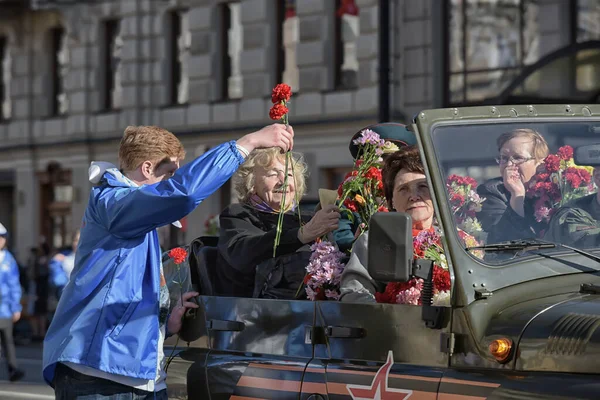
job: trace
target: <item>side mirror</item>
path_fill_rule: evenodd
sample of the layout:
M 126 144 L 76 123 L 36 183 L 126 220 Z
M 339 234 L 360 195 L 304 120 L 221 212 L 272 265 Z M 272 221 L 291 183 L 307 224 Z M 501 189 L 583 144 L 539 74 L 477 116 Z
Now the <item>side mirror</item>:
M 374 214 L 370 220 L 369 227 L 368 250 L 368 271 L 372 278 L 378 281 L 389 282 L 408 282 L 412 274 L 413 256 L 412 219 L 408 214 L 397 212 L 380 212 Z
M 574 148 L 574 160 L 575 164 L 582 166 L 600 167 L 600 144 L 594 144 L 590 145 L 585 145 Z

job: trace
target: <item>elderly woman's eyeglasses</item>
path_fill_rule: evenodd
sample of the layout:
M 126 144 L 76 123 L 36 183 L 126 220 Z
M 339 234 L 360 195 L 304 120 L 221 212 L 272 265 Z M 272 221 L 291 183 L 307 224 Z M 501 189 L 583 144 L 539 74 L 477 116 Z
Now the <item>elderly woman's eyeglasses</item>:
M 496 158 L 495 159 L 496 163 L 500 165 L 504 165 L 509 163 L 510 162 L 514 165 L 519 165 L 534 159 L 534 157 L 512 156 L 508 156 L 502 155 Z

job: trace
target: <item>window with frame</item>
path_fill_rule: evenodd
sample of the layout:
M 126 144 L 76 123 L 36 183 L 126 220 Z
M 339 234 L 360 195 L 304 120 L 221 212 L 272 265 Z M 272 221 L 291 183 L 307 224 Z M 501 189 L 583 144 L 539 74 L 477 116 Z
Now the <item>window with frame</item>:
M 242 47 L 241 5 L 239 2 L 221 3 L 219 10 L 220 66 L 220 100 L 224 101 L 232 99 L 237 99 L 241 98 L 243 92 L 240 60 Z
M 342 5 L 342 0 L 335 0 L 335 8 L 333 9 L 334 15 L 334 23 L 333 58 L 334 62 L 333 63 L 334 89 L 340 89 L 344 87 L 342 68 L 344 61 L 344 44 L 342 38 L 342 23 L 341 16 L 338 11 Z
M 360 34 L 359 9 L 355 0 L 335 0 L 333 31 L 333 90 L 354 89 L 358 87 L 358 69 L 357 46 L 357 39 Z
M 577 0 L 577 42 L 582 42 L 590 40 L 600 40 L 600 0 Z
M 50 30 L 51 50 L 51 72 L 52 76 L 51 89 L 51 115 L 56 116 L 66 115 L 68 109 L 68 105 L 67 96 L 64 85 L 69 61 L 69 57 L 67 45 L 67 38 L 65 31 L 62 27 L 57 27 Z
M 448 57 L 447 104 L 454 105 L 479 101 L 498 94 L 511 83 L 524 67 L 539 60 L 539 43 L 540 29 L 538 21 L 538 6 L 536 0 L 501 0 L 495 1 L 463 0 L 452 0 L 447 3 L 448 21 Z
M 191 36 L 189 28 L 189 14 L 187 10 L 174 10 L 169 14 L 170 20 L 170 70 L 171 74 L 170 97 L 170 103 L 175 105 L 178 104 L 186 104 L 189 99 L 189 78 L 187 65 L 190 56 Z
M 104 22 L 104 89 L 104 103 L 103 105 L 105 110 L 114 110 L 119 108 L 121 104 L 122 91 L 121 80 L 121 53 L 123 46 L 123 41 L 121 35 L 121 20 L 108 20 Z
M 292 6 L 289 1 L 276 1 L 276 24 L 275 63 L 276 72 L 275 79 L 275 85 L 284 81 L 284 73 L 286 66 L 286 59 L 284 37 L 284 26 L 287 8 Z
M 10 94 L 12 75 L 12 61 L 9 48 L 8 39 L 5 37 L 0 36 L 0 121 L 5 121 L 11 118 L 12 107 Z

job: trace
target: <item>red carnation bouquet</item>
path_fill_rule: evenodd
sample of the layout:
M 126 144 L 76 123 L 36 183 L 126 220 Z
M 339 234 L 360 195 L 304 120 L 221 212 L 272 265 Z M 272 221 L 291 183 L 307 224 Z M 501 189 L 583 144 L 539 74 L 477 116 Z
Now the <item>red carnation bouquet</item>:
M 483 233 L 481 225 L 476 217 L 476 213 L 481 211 L 482 203 L 486 200 L 477 194 L 476 189 L 478 184 L 476 180 L 471 177 L 465 177 L 454 174 L 447 177 L 446 186 L 448 191 L 449 201 L 458 228 L 466 232 L 475 237 L 480 237 Z
M 432 304 L 439 306 L 450 306 L 450 300 L 451 280 L 446 258 L 443 252 L 440 234 L 434 229 L 429 230 L 413 231 L 413 253 L 415 259 L 428 259 L 434 261 L 433 280 L 433 287 L 434 287 Z M 392 282 L 388 283 L 383 293 L 375 293 L 377 303 L 407 304 L 414 305 L 422 305 L 421 294 L 423 287 L 424 279 L 417 278 L 413 278 L 406 282 Z
M 387 212 L 386 202 L 382 180 L 382 154 L 391 153 L 399 149 L 393 143 L 382 140 L 376 132 L 368 129 L 361 132 L 361 136 L 353 141 L 359 148 L 359 152 L 352 171 L 347 174 L 338 188 L 338 203 L 351 212 L 359 214 L 362 232 L 367 231 L 370 218 L 375 212 Z M 349 213 L 350 220 L 354 221 L 354 215 Z
M 559 148 L 558 153 L 548 155 L 528 185 L 526 196 L 534 202 L 534 213 L 536 221 L 548 223 L 558 209 L 571 201 L 594 192 L 592 177 L 593 168 L 585 166 L 577 166 L 573 159 L 573 149 L 570 145 Z

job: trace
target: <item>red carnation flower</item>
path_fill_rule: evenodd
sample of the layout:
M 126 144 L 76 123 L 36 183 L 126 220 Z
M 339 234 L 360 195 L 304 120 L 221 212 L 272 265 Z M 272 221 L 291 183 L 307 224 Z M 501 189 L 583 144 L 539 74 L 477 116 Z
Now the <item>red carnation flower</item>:
M 462 195 L 458 193 L 454 193 L 451 198 L 450 200 L 452 204 L 458 207 L 460 207 L 464 205 L 465 201 L 465 197 Z
M 389 212 L 388 208 L 387 207 L 382 205 L 382 206 L 379 207 L 377 211 L 380 212 Z
M 292 91 L 290 86 L 284 83 L 282 83 L 275 86 L 272 91 L 272 104 L 280 103 L 282 101 L 288 102 L 291 97 Z M 272 119 L 277 119 L 276 117 Z
M 375 295 L 376 301 L 379 303 L 385 303 L 396 304 L 396 299 L 399 292 L 412 288 L 416 285 L 416 280 L 412 279 L 408 282 L 392 282 L 387 284 L 385 289 L 383 293 L 377 292 Z
M 566 173 L 565 174 L 565 178 L 572 188 L 577 188 L 581 185 L 582 181 L 581 177 L 576 173 L 568 172 Z
M 170 250 L 168 254 L 170 258 L 172 258 L 177 265 L 183 263 L 187 257 L 187 253 L 185 249 L 180 247 L 179 247 L 171 250 Z
M 368 179 L 372 179 L 377 181 L 381 181 L 382 179 L 382 177 L 381 170 L 375 167 L 370 167 L 366 173 L 365 174 L 365 178 Z
M 346 199 L 343 205 L 348 209 L 353 212 L 356 212 L 358 209 L 357 203 L 349 199 Z
M 568 146 L 564 146 L 560 147 L 557 153 L 560 158 L 561 159 L 566 161 L 570 160 L 573 156 L 573 149 L 572 147 L 567 145 Z
M 551 173 L 559 171 L 560 167 L 560 163 L 561 159 L 557 156 L 553 154 L 549 154 L 544 161 L 545 166 L 547 171 Z
M 312 277 L 312 274 L 308 273 L 305 277 L 303 281 L 304 284 L 307 284 Z
M 434 264 L 433 277 L 433 282 L 434 286 L 437 290 L 442 291 L 450 290 L 451 286 L 451 281 L 450 276 L 450 272 Z
M 286 115 L 289 111 L 287 107 L 282 104 L 278 103 L 278 104 L 273 105 L 270 110 L 269 113 L 270 118 L 274 120 L 278 120 L 282 119 L 284 115 Z
M 447 184 L 450 185 L 454 183 L 460 186 L 469 186 L 469 184 L 473 190 L 477 186 L 477 182 L 474 178 L 467 176 L 464 177 L 459 175 L 453 174 L 447 178 Z
M 567 180 L 573 188 L 579 188 L 583 182 L 587 186 L 591 181 L 591 174 L 586 170 L 582 168 L 570 167 L 565 171 L 565 176 Z

